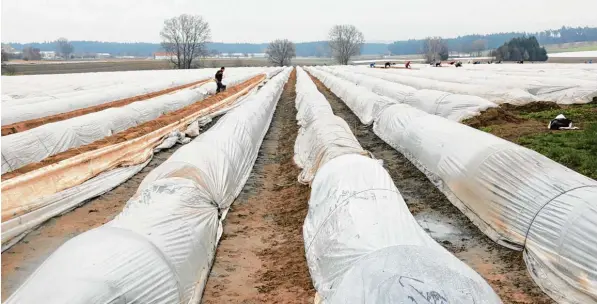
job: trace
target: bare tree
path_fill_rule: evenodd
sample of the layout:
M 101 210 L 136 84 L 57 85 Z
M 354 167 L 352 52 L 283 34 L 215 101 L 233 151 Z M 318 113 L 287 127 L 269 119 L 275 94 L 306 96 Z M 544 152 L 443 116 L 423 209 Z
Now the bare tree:
M 333 56 L 341 65 L 347 65 L 351 56 L 359 55 L 364 41 L 364 35 L 354 25 L 335 25 L 329 32 L 328 38 L 329 40 L 329 45 Z
M 473 41 L 471 45 L 471 50 L 476 53 L 476 56 L 481 56 L 483 51 L 485 51 L 487 48 L 487 40 L 482 39 L 478 39 L 478 40 Z
M 160 34 L 163 40 L 162 46 L 165 51 L 173 54 L 171 60 L 178 69 L 189 69 L 193 67 L 192 62 L 200 56 L 207 54 L 206 44 L 211 37 L 211 31 L 208 23 L 201 16 L 184 14 L 164 21 L 164 26 Z
M 440 60 L 444 60 L 448 59 L 449 55 L 449 50 L 446 42 L 440 37 L 430 37 L 425 40 L 423 47 L 423 54 L 425 59 L 427 63 L 429 63 Z
M 22 55 L 24 60 L 28 61 L 29 60 L 41 60 L 41 56 L 40 49 L 38 48 L 34 48 L 30 46 L 26 46 L 28 47 L 23 48 Z
M 286 66 L 290 65 L 292 58 L 296 57 L 296 49 L 295 44 L 287 39 L 278 39 L 271 42 L 267 48 L 265 52 L 267 55 L 270 62 L 277 66 Z
M 61 55 L 66 61 L 74 51 L 74 48 L 71 42 L 69 42 L 65 37 L 64 39 L 63 37 L 56 40 L 56 49 L 57 53 Z
M 10 59 L 9 58 L 7 51 L 6 53 L 4 49 L 2 49 L 1 52 L 1 61 L 3 64 Z

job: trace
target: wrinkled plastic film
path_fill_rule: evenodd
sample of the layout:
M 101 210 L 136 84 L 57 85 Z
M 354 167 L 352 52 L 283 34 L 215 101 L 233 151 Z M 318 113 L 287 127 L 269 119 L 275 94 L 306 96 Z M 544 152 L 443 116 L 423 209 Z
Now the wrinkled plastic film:
M 160 116 L 179 109 L 201 100 L 215 93 L 215 84 L 210 83 L 191 89 L 185 89 L 177 92 L 156 97 L 148 100 L 138 101 L 122 107 L 112 108 L 37 127 L 26 131 L 2 137 L 2 173 L 9 172 L 67 150 L 88 144 L 146 122 L 156 119 Z M 238 84 L 258 74 L 258 70 L 254 72 L 230 77 L 225 80 L 229 86 Z
M 435 300 L 450 303 L 502 303 L 491 288 L 480 276 L 434 241 L 415 221 L 390 177 L 378 161 L 348 150 L 343 154 L 330 158 L 319 166 L 314 168 L 308 214 L 303 227 L 305 250 L 310 273 L 319 298 L 325 303 L 361 302 L 366 303 L 405 303 L 414 299 L 423 300 L 422 294 L 431 295 Z M 316 88 L 303 70 L 297 69 L 297 94 L 298 124 L 304 126 L 302 111 L 308 104 L 319 105 L 328 101 L 313 92 Z M 294 150 L 309 155 L 321 150 L 337 148 L 337 144 L 319 137 L 305 141 L 299 135 Z M 317 126 L 319 120 L 327 121 L 332 114 L 323 112 L 315 116 L 308 128 Z M 309 161 L 296 162 L 304 168 L 308 167 Z M 300 153 L 294 157 L 301 160 Z
M 231 111 L 212 128 L 187 145 L 179 149 L 173 157 L 156 169 L 157 173 L 148 175 L 135 195 L 130 199 L 125 208 L 114 220 L 100 227 L 77 236 L 63 245 L 8 299 L 8 303 L 199 303 L 214 256 L 218 238 L 221 233 L 221 221 L 234 197 L 246 181 L 257 156 L 257 151 L 266 132 L 282 88 L 288 77 L 290 69 L 285 69 L 239 106 Z M 232 143 L 239 139 L 225 131 L 237 128 L 255 140 L 251 142 L 250 153 L 225 155 L 216 165 L 241 171 L 228 170 L 210 171 L 202 167 L 205 162 L 200 161 L 220 154 L 227 147 L 235 149 L 240 146 Z M 209 133 L 215 133 L 232 144 L 222 144 L 219 150 L 210 149 L 211 142 L 201 142 Z M 191 166 L 187 174 L 182 170 L 167 170 L 182 162 Z M 201 175 L 204 182 L 198 182 L 195 178 L 204 172 L 211 173 Z M 256 112 L 267 119 L 256 118 Z M 228 158 L 241 155 L 242 159 Z M 253 125 L 240 128 L 244 123 Z M 177 175 L 167 174 L 176 171 Z
M 565 303 L 586 303 L 587 297 L 596 297 L 595 276 L 597 248 L 592 244 L 597 243 L 597 225 L 590 224 L 595 221 L 594 203 L 597 190 L 597 182 L 573 171 L 535 152 L 478 130 L 402 105 L 396 105 L 387 109 L 374 124 L 374 133 L 403 154 L 416 166 L 482 231 L 497 243 L 516 250 L 525 249 L 527 265 L 536 282 L 554 299 L 565 298 Z

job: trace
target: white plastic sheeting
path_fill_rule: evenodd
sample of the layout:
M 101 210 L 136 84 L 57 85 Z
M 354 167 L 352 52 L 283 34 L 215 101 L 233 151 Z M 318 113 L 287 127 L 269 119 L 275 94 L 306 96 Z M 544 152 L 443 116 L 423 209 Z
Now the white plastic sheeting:
M 453 68 L 437 68 L 425 67 L 419 70 L 393 70 L 385 73 L 413 78 L 409 81 L 417 82 L 428 87 L 430 81 L 437 81 L 448 87 L 452 87 L 472 84 L 478 86 L 489 87 L 496 90 L 511 92 L 505 101 L 512 104 L 525 104 L 533 100 L 528 98 L 529 94 L 534 97 L 534 100 L 556 102 L 562 104 L 585 103 L 590 102 L 597 94 L 597 74 L 593 72 L 588 72 L 578 69 L 562 69 L 546 68 L 542 69 L 534 68 L 549 65 L 483 65 L 479 68 L 471 68 L 475 66 L 467 65 L 467 69 Z M 484 96 L 478 91 L 470 91 L 469 94 Z M 405 78 L 394 78 L 400 82 Z M 579 68 L 583 65 L 574 65 Z M 511 67 L 518 67 L 517 70 Z
M 140 191 L 140 195 L 130 200 L 120 215 L 105 225 L 82 234 L 68 241 L 54 252 L 5 303 L 13 303 L 193 303 L 190 299 L 199 299 L 211 265 L 217 242 L 218 218 L 218 209 L 200 186 L 187 179 L 179 178 L 170 178 L 157 181 Z
M 100 104 L 118 99 L 131 97 L 171 88 L 214 77 L 216 69 L 210 69 L 139 71 L 113 72 L 85 73 L 49 75 L 33 75 L 2 77 L 2 109 L 18 108 L 22 106 L 40 103 L 47 105 L 51 105 L 59 101 L 63 102 L 82 98 L 89 99 L 82 101 L 86 104 L 90 103 L 94 105 Z M 252 68 L 226 68 L 226 74 L 236 74 L 256 69 L 264 69 L 259 67 Z M 3 121 L 6 114 L 2 114 Z M 74 109 L 66 109 L 71 112 Z
M 553 298 L 561 302 L 578 304 L 594 302 L 597 298 L 597 209 L 597 182 L 573 171 L 535 152 L 478 130 L 421 111 L 405 105 L 395 105 L 384 110 L 374 125 L 374 133 L 402 153 L 426 175 L 475 225 L 493 240 L 512 249 L 525 250 L 525 260 L 531 274 L 539 286 Z
M 493 86 L 488 86 L 479 84 L 475 84 L 448 82 L 413 76 L 417 74 L 407 75 L 402 75 L 391 70 L 384 70 L 356 67 L 349 70 L 354 72 L 372 76 L 420 89 L 437 90 L 457 94 L 472 95 L 481 97 L 498 104 L 504 103 L 519 104 L 524 104 L 538 100 L 535 96 L 521 89 L 505 89 Z
M 299 182 L 307 184 L 311 182 L 319 168 L 332 159 L 345 154 L 368 154 L 362 148 L 344 120 L 334 115 L 327 100 L 318 90 L 305 71 L 298 67 L 296 88 L 297 94 L 296 103 L 298 124 L 301 126 L 297 136 L 294 154 L 294 162 L 303 169 L 298 178 Z
M 319 170 L 313 181 L 308 213 L 303 229 L 307 259 L 314 286 L 325 303 L 502 303 L 498 297 L 483 278 L 433 240 L 416 222 L 388 174 L 377 161 L 358 155 L 344 155 L 330 161 Z
M 330 109 L 313 114 L 311 123 L 305 124 L 303 113 L 314 113 L 311 108 L 327 109 L 322 105 L 328 102 L 301 68 L 297 68 L 297 120 L 301 128 L 295 144 L 295 160 L 298 166 L 304 169 L 299 179 L 304 175 L 305 170 L 310 169 L 312 191 L 309 203 L 309 211 L 303 229 L 306 256 L 314 285 L 324 303 L 405 303 L 409 301 L 436 301 L 433 303 L 501 303 L 496 294 L 480 276 L 434 241 L 416 222 L 388 174 L 378 161 L 359 154 L 362 150 L 349 129 L 334 134 L 333 128 L 318 128 L 318 123 L 329 121 L 331 116 L 345 122 L 332 114 Z M 350 145 L 343 145 L 324 136 L 315 136 L 305 141 L 305 134 L 315 131 L 326 135 L 326 131 L 338 137 L 349 139 Z M 337 151 L 343 153 L 328 153 L 316 167 L 309 165 L 313 162 L 305 161 L 305 156 L 316 155 L 322 151 Z
M 97 88 L 92 90 L 73 91 L 69 94 L 61 94 L 56 96 L 37 98 L 22 99 L 18 101 L 8 102 L 4 102 L 2 108 L 2 126 L 19 122 L 63 113 L 94 106 L 113 101 L 131 97 L 165 89 L 212 77 L 215 72 L 214 68 L 213 69 L 199 70 L 192 79 L 190 77 L 176 81 L 170 81 L 166 79 L 159 81 L 155 80 L 135 85 L 131 85 L 127 83 L 119 84 Z M 156 79 L 160 79 L 160 76 L 156 75 Z
M 336 95 L 343 99 L 348 106 L 357 116 L 362 123 L 368 125 L 372 123 L 374 119 L 382 109 L 397 102 L 397 101 L 387 97 L 381 96 L 372 92 L 367 88 L 355 85 L 348 81 L 337 77 L 329 73 L 311 67 L 306 69 L 317 78 Z
M 208 95 L 215 93 L 216 85 L 212 82 L 193 89 L 187 89 L 146 100 L 135 102 L 125 106 L 108 109 L 53 123 L 46 124 L 36 128 L 2 137 L 2 174 L 18 169 L 28 164 L 38 162 L 48 157 L 70 149 L 86 145 L 151 120 L 157 119 L 161 115 L 177 110 L 203 99 Z M 224 82 L 230 86 L 238 84 L 264 71 L 255 70 L 255 71 L 225 78 Z
M 129 201 L 121 214 L 105 225 L 77 236 L 64 244 L 8 299 L 8 303 L 199 303 L 213 259 L 218 239 L 221 233 L 221 222 L 234 198 L 246 181 L 257 156 L 257 151 L 267 130 L 282 88 L 291 70 L 286 69 L 239 106 L 230 112 L 208 131 L 189 144 L 178 150 L 173 156 L 147 176 L 133 198 Z
M 111 86 L 127 85 L 131 88 L 138 86 L 139 92 L 144 92 L 142 86 L 150 87 L 155 85 L 157 89 L 179 85 L 201 79 L 196 77 L 203 75 L 209 76 L 207 69 L 199 75 L 197 69 L 192 70 L 157 70 L 135 71 L 104 72 L 86 73 L 61 74 L 45 75 L 29 75 L 5 77 L 1 77 L 2 87 L 2 102 L 9 101 L 18 104 L 26 104 L 60 98 L 101 88 Z M 216 69 L 209 69 L 215 74 Z M 1 105 L 4 107 L 11 104 L 11 103 Z
M 34 229 L 46 221 L 51 218 L 67 212 L 79 206 L 87 200 L 105 193 L 119 185 L 130 178 L 141 170 L 149 163 L 151 159 L 146 162 L 138 165 L 118 168 L 102 173 L 90 180 L 80 185 L 68 189 L 44 198 L 39 204 L 43 207 L 16 217 L 3 221 L 1 225 L 2 251 L 4 251 L 12 246 Z
M 239 106 L 220 119 L 208 132 L 204 133 L 191 143 L 177 151 L 165 162 L 148 174 L 140 187 L 153 181 L 166 177 L 183 175 L 199 184 L 205 184 L 212 198 L 222 210 L 227 209 L 241 190 L 257 157 L 257 153 L 270 123 L 276 104 L 291 70 L 287 68 L 274 77 L 255 94 L 249 97 Z M 207 150 L 198 156 L 197 151 Z
M 422 89 L 419 90 L 393 82 L 358 73 L 354 73 L 349 69 L 336 68 L 328 70 L 335 75 L 347 79 L 351 82 L 364 87 L 380 95 L 389 97 L 401 103 L 408 104 L 429 113 L 447 118 L 451 120 L 460 121 L 478 115 L 483 111 L 493 107 L 497 107 L 497 105 L 486 99 L 476 96 L 470 95 L 454 94 L 442 91 Z M 340 96 L 344 100 L 349 96 Z M 347 90 L 340 90 L 338 92 L 346 92 Z M 345 88 L 351 84 L 344 84 Z

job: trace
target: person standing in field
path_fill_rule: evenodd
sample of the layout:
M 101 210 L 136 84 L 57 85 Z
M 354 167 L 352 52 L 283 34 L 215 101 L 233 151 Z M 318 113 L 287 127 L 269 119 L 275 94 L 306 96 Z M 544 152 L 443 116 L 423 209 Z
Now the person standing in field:
M 225 69 L 224 67 L 220 67 L 222 68 L 216 72 L 215 77 L 216 82 L 217 86 L 216 94 L 222 91 L 226 90 L 226 86 L 222 84 L 223 74 Z

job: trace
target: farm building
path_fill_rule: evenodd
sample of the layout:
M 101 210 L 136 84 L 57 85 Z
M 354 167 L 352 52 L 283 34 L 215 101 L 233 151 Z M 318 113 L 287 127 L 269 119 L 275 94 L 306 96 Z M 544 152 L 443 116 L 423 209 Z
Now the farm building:
M 42 59 L 48 59 L 46 60 L 52 59 L 56 59 L 56 52 L 54 51 L 42 51 L 40 52 Z
M 157 60 L 168 60 L 174 57 L 175 57 L 174 53 L 164 52 L 157 52 L 155 53 L 154 54 L 154 59 Z

